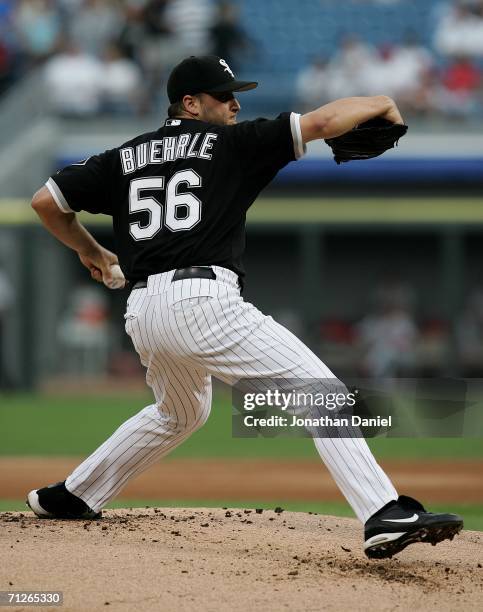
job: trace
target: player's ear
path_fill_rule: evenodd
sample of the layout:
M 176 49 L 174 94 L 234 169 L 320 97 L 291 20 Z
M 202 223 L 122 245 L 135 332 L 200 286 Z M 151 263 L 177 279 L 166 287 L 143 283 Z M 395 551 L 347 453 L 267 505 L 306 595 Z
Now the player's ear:
M 186 111 L 191 115 L 198 117 L 201 111 L 201 101 L 199 96 L 195 95 L 193 96 L 189 95 L 185 95 L 182 100 L 182 103 Z

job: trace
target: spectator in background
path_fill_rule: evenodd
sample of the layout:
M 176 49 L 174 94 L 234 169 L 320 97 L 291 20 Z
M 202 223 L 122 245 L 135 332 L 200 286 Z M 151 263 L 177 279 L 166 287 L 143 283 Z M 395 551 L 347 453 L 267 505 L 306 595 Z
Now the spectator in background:
M 401 45 L 389 44 L 384 44 L 379 47 L 371 62 L 368 62 L 364 73 L 366 92 L 370 94 L 384 90 L 391 96 L 408 103 L 406 107 L 410 106 L 411 100 L 418 95 L 421 89 L 427 81 L 427 77 L 433 67 L 433 61 L 430 52 L 419 44 L 417 37 L 409 32 Z
M 404 90 L 418 88 L 425 77 L 434 67 L 434 59 L 429 49 L 422 45 L 417 35 L 412 32 L 408 32 L 405 37 L 404 41 L 394 49 L 393 64 L 398 76 L 398 92 L 403 93 Z
M 90 117 L 99 113 L 102 106 L 103 84 L 104 74 L 102 63 L 94 57 L 89 55 L 71 42 L 64 42 L 63 51 L 49 60 L 45 68 L 45 83 L 53 111 L 63 116 L 83 118 Z
M 424 114 L 432 111 L 433 107 L 432 98 L 432 83 L 435 75 L 434 68 L 434 60 L 430 51 L 421 44 L 417 36 L 412 32 L 408 32 L 403 43 L 395 49 L 393 59 L 393 68 L 397 78 L 395 93 L 399 103 L 407 114 Z
M 475 0 L 465 1 L 459 0 L 455 2 L 444 11 L 436 27 L 434 41 L 435 48 L 442 54 L 452 56 L 458 56 L 463 55 L 471 57 L 483 57 L 483 11 L 481 2 Z
M 125 56 L 119 46 L 114 43 L 112 43 L 107 46 L 103 57 L 104 61 L 103 66 L 102 89 L 102 108 L 104 112 L 115 114 L 128 115 L 132 115 L 137 113 L 141 107 L 141 95 L 143 91 L 142 84 L 142 73 L 138 66 L 130 59 Z
M 230 66 L 235 70 L 239 70 L 240 65 L 239 62 L 241 53 L 251 47 L 252 43 L 241 26 L 239 19 L 239 15 L 238 6 L 230 2 L 222 1 L 218 6 L 218 16 L 210 30 L 211 48 L 211 53 L 225 59 Z
M 96 287 L 84 286 L 78 286 L 71 294 L 67 310 L 60 319 L 57 332 L 61 346 L 62 358 L 62 364 L 64 372 L 82 376 L 101 376 L 106 374 L 109 356 L 113 341 L 113 336 L 109 316 L 108 304 L 105 292 Z
M 396 48 L 388 44 L 383 44 L 377 50 L 377 55 L 375 55 L 372 62 L 368 64 L 364 75 L 366 92 L 386 91 L 388 96 L 395 97 L 398 91 L 402 88 L 400 78 L 400 76 L 397 71 L 397 52 Z
M 17 34 L 24 65 L 27 69 L 44 61 L 56 51 L 61 32 L 61 23 L 59 14 L 53 0 L 19 0 L 13 18 L 13 25 Z
M 119 34 L 118 41 L 125 55 L 137 63 L 141 65 L 142 51 L 147 35 L 149 35 L 146 30 L 145 7 L 142 3 L 136 3 L 128 2 L 123 7 L 123 15 L 122 26 Z
M 210 0 L 171 0 L 166 9 L 166 24 L 183 50 L 183 55 L 190 55 L 188 54 L 200 55 L 208 53 L 210 49 L 209 31 L 215 19 L 215 8 Z
M 149 35 L 153 34 L 156 35 L 169 35 L 171 32 L 166 22 L 166 10 L 171 0 L 146 0 L 142 11 L 147 33 Z
M 183 44 L 177 39 L 168 23 L 167 12 L 172 0 L 147 0 L 141 12 L 141 16 L 136 21 L 131 22 L 131 26 L 124 30 L 123 39 L 131 28 L 130 34 L 135 48 L 137 48 L 137 60 L 143 69 L 145 77 L 145 87 L 148 92 L 148 97 L 153 103 L 154 107 L 157 107 L 157 100 L 169 67 L 179 62 L 184 56 Z M 136 33 L 136 23 L 144 28 L 144 33 L 140 35 Z
M 211 0 L 140 0 L 140 2 L 130 3 L 125 9 L 125 23 L 120 36 L 120 43 L 142 68 L 145 78 L 144 87 L 147 94 L 145 99 L 150 102 L 152 107 L 157 108 L 160 99 L 164 98 L 164 82 L 167 70 L 187 55 L 194 54 L 204 54 L 209 52 L 209 31 L 214 19 L 214 7 Z
M 377 289 L 375 293 L 375 304 L 372 312 L 364 317 L 357 327 L 357 343 L 362 355 L 363 374 L 375 378 L 392 378 L 410 375 L 416 365 L 416 347 L 419 336 L 419 332 L 413 316 L 413 292 L 405 283 L 393 276 L 389 276 Z
M 117 40 L 121 32 L 123 23 L 122 12 L 122 8 L 118 0 L 83 0 L 82 5 L 76 13 L 75 17 L 70 21 L 70 35 L 74 44 L 85 52 L 95 56 L 100 57 L 106 45 L 112 40 Z
M 352 34 L 344 37 L 341 42 L 340 47 L 329 63 L 329 98 L 331 99 L 357 95 L 369 95 L 367 86 L 366 75 L 376 60 L 375 52 L 372 47 L 364 43 L 356 35 Z
M 481 78 L 480 72 L 476 65 L 467 57 L 458 57 L 443 71 L 441 78 L 441 85 L 438 98 L 440 109 L 443 113 L 455 117 L 468 117 L 478 112 L 479 108 L 478 101 L 478 95 Z
M 304 68 L 299 74 L 296 81 L 296 93 L 297 99 L 300 105 L 300 112 L 307 112 L 312 109 L 324 104 L 330 100 L 329 96 L 330 78 L 328 67 L 328 61 L 321 57 L 314 59 L 311 64 Z
M 402 109 L 404 109 L 404 113 L 410 116 L 412 115 L 427 116 L 432 119 L 434 116 L 442 111 L 440 103 L 442 87 L 441 88 L 439 71 L 432 69 L 423 75 L 417 86 L 401 93 L 398 97 Z
M 434 108 L 432 98 L 433 90 L 432 83 L 434 74 L 433 69 L 434 63 L 430 52 L 419 43 L 417 37 L 409 32 L 401 45 L 382 45 L 378 50 L 378 56 L 368 68 L 367 75 L 367 86 L 369 92 L 385 90 L 393 97 L 397 98 L 402 108 L 409 114 L 423 114 L 431 112 Z

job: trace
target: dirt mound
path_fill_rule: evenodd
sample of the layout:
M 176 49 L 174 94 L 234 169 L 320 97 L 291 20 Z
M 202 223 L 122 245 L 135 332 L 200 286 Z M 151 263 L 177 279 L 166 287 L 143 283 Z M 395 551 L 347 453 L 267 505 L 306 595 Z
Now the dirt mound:
M 452 542 L 443 542 L 436 547 L 420 544 L 411 546 L 391 561 L 368 561 L 362 553 L 360 524 L 354 520 L 302 513 L 228 509 L 179 509 L 156 508 L 105 511 L 103 519 L 93 522 L 38 520 L 29 513 L 0 513 L 0 543 L 3 561 L 0 567 L 0 589 L 64 591 L 63 609 L 72 612 L 116 610 L 215 612 L 227 610 L 244 612 L 261 609 L 268 611 L 371 610 L 407 609 L 416 610 L 480 610 L 483 593 L 483 533 L 465 531 Z

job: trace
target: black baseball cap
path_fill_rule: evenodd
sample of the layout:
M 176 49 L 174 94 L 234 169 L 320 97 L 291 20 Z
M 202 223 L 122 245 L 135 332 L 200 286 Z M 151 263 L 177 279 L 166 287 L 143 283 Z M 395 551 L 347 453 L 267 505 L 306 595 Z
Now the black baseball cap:
M 224 59 L 214 55 L 207 55 L 203 56 L 191 56 L 183 60 L 172 70 L 167 83 L 167 91 L 170 104 L 180 101 L 184 95 L 194 95 L 200 93 L 222 93 L 236 91 L 246 91 L 257 87 L 257 82 L 244 81 L 236 80 L 233 72 Z

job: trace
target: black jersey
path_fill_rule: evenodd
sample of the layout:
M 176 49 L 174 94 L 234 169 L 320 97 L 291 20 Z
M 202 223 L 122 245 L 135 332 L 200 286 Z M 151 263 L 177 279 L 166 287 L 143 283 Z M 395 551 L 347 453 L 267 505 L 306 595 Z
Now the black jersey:
M 140 136 L 120 146 L 63 169 L 49 179 L 46 184 L 60 208 L 66 212 L 83 210 L 112 216 L 118 258 L 126 278 L 132 282 L 155 274 L 182 267 L 216 265 L 228 268 L 244 276 L 242 257 L 245 245 L 245 213 L 261 191 L 285 165 L 301 156 L 304 151 L 298 114 L 285 112 L 273 120 L 260 119 L 222 126 L 190 119 L 168 119 L 160 129 Z

